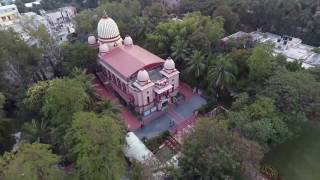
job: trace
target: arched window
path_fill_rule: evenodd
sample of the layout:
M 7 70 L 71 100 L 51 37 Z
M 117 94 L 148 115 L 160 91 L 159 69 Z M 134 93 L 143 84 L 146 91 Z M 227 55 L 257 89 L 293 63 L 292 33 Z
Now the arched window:
M 147 104 L 151 103 L 150 102 L 150 99 L 148 95 L 147 97 Z

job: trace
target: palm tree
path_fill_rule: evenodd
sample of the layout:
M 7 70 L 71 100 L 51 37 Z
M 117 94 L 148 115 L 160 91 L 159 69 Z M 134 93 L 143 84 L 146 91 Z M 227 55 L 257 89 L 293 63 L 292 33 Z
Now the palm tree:
M 187 61 L 187 65 L 186 72 L 189 73 L 193 74 L 196 79 L 199 80 L 204 75 L 206 67 L 205 57 L 201 51 L 196 50 L 192 53 L 191 57 L 186 59 Z
M 94 76 L 91 74 L 87 74 L 86 70 L 81 69 L 76 67 L 77 68 L 74 68 L 69 76 L 74 79 L 78 80 L 82 85 L 82 86 L 84 89 L 90 100 L 90 103 L 92 103 L 97 100 L 97 96 L 98 97 L 96 93 L 95 87 L 92 82 L 94 80 Z
M 219 96 L 221 92 L 222 93 L 226 92 L 231 85 L 235 82 L 236 78 L 235 76 L 237 72 L 237 69 L 235 65 L 231 63 L 227 56 L 219 56 L 212 65 L 209 66 L 208 75 L 208 81 L 212 88 L 213 86 L 217 92 L 217 96 Z
M 112 117 L 116 119 L 119 119 L 119 115 L 121 112 L 121 107 L 115 103 L 114 103 L 110 100 L 103 100 L 99 105 L 99 106 L 97 111 L 103 115 L 111 116 Z
M 180 38 L 179 37 L 171 47 L 172 52 L 171 55 L 176 63 L 180 65 L 186 58 L 189 51 L 188 46 L 187 48 L 188 43 L 184 40 Z

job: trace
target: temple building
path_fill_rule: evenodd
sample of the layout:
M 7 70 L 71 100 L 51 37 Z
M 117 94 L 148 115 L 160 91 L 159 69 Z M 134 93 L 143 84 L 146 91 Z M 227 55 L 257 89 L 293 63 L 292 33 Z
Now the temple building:
M 103 16 L 98 23 L 97 31 L 98 37 L 90 36 L 88 38 L 88 42 L 90 45 L 99 48 L 97 74 L 101 81 L 106 85 L 110 85 L 114 90 L 129 106 L 133 107 L 135 111 L 146 116 L 153 112 L 163 110 L 167 108 L 169 103 L 174 102 L 179 90 L 179 72 L 175 67 L 174 61 L 170 58 L 164 60 L 141 47 L 134 44 L 131 37 L 127 36 L 123 39 L 121 36 L 117 25 L 113 19 L 107 16 Z

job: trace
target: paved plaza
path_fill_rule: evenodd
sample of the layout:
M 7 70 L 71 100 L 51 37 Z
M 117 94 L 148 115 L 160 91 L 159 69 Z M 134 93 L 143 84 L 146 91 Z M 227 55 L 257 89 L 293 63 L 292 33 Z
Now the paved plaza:
M 140 138 L 150 138 L 154 137 L 167 130 L 171 131 L 179 126 L 184 124 L 184 121 L 190 121 L 194 118 L 193 113 L 196 109 L 200 108 L 202 105 L 206 104 L 206 100 L 199 95 L 195 94 L 188 100 L 187 100 L 183 103 L 177 107 L 170 107 L 168 112 L 158 118 L 147 124 L 142 128 L 136 129 L 135 134 Z
M 181 82 L 180 88 L 180 92 L 184 95 L 185 99 L 177 105 L 171 104 L 166 112 L 160 112 L 154 113 L 143 119 L 146 119 L 143 127 L 142 128 L 141 123 L 137 118 L 137 117 L 124 106 L 120 103 L 118 99 L 114 94 L 111 88 L 105 88 L 98 80 L 94 80 L 94 85 L 99 96 L 109 99 L 116 103 L 121 107 L 122 111 L 121 115 L 128 127 L 128 130 L 132 131 L 140 138 L 151 138 L 156 136 L 167 130 L 172 131 L 180 127 L 186 125 L 187 121 L 191 121 L 195 119 L 194 112 L 195 110 L 199 109 L 202 105 L 206 104 L 206 100 L 204 98 L 197 94 L 192 93 L 192 89 L 187 85 Z

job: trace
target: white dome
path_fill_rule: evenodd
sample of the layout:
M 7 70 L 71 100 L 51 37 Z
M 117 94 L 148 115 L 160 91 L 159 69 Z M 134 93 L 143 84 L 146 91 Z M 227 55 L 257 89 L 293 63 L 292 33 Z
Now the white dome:
M 96 40 L 95 36 L 92 35 L 88 37 L 88 43 L 89 45 L 93 45 L 96 44 Z
M 107 16 L 103 16 L 98 23 L 98 25 L 97 29 L 99 41 L 104 42 L 114 42 L 120 39 L 121 38 L 120 35 L 119 30 L 117 25 L 113 19 Z
M 130 36 L 126 36 L 124 40 L 124 45 L 128 46 L 133 45 L 133 41 L 131 37 Z
M 137 80 L 141 83 L 145 83 L 149 81 L 150 80 L 148 72 L 145 70 L 140 70 L 137 75 Z
M 174 70 L 175 68 L 175 63 L 170 57 L 165 61 L 164 65 L 164 69 L 167 70 Z
M 101 44 L 99 47 L 99 53 L 108 53 L 110 49 L 109 48 L 107 44 Z

